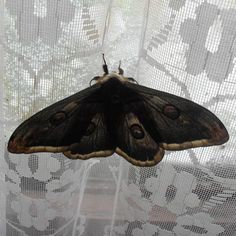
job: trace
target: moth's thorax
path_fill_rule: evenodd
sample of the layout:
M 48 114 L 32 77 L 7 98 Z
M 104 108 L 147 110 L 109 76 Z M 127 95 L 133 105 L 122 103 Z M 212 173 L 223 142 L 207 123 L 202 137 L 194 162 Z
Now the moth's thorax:
M 129 79 L 120 74 L 116 72 L 111 72 L 113 73 L 106 74 L 100 77 L 97 81 L 97 83 L 104 83 L 111 79 L 116 79 L 122 83 L 129 81 L 127 80 Z
M 111 73 L 106 75 L 105 75 L 97 80 L 97 84 L 98 82 L 100 86 L 99 92 L 98 90 L 99 95 L 103 100 L 107 110 L 112 111 L 114 114 L 114 109 L 122 109 L 122 104 L 124 104 L 125 98 L 127 99 L 128 94 L 126 86 L 125 88 L 125 83 L 129 83 L 129 80 L 122 75 L 117 73 Z

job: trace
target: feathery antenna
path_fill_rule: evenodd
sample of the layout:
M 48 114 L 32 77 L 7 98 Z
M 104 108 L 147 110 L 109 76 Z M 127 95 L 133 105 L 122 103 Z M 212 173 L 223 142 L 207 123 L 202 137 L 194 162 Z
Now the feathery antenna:
M 106 63 L 105 57 L 103 52 L 102 56 L 103 54 L 103 62 L 104 60 L 103 68 L 105 75 L 109 73 L 107 64 Z
M 120 75 L 123 75 L 124 73 L 124 71 L 121 67 L 121 59 L 119 62 L 118 71 Z

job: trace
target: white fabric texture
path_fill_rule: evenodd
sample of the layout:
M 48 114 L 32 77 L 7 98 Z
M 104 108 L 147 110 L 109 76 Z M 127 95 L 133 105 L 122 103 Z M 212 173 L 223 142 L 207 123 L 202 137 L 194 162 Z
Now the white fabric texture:
M 0 85 L 1 127 L 1 179 L 0 194 L 1 202 L 0 235 L 17 236 L 29 235 L 40 236 L 119 236 L 123 235 L 134 236 L 227 236 L 236 235 L 236 149 L 235 145 L 236 123 L 236 68 L 235 64 L 236 46 L 236 5 L 234 0 L 220 1 L 214 0 L 88 0 L 0 0 L 0 39 L 2 83 Z M 142 85 L 181 96 L 194 101 L 212 111 L 222 120 L 229 132 L 230 139 L 225 145 L 174 152 L 167 152 L 161 163 L 154 167 L 141 168 L 133 166 L 117 154 L 111 157 L 86 160 L 71 160 L 60 154 L 40 153 L 28 155 L 24 154 L 9 154 L 4 146 L 14 129 L 24 120 L 45 107 L 89 86 L 89 82 L 94 76 L 102 74 L 102 53 L 104 53 L 110 69 L 116 71 L 120 60 L 126 75 L 134 78 Z

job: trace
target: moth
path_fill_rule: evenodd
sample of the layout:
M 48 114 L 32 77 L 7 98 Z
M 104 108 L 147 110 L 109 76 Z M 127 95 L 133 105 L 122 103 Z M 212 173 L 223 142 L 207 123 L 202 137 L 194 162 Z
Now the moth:
M 101 76 L 96 76 L 91 80 L 97 82 L 91 86 L 40 111 L 24 122 L 14 131 L 8 143 L 8 151 L 14 153 L 22 153 L 51 152 L 56 153 L 61 152 L 67 157 L 73 159 L 87 159 L 95 157 L 106 157 L 116 153 L 123 157 L 129 162 L 137 166 L 154 166 L 162 160 L 165 150 L 180 150 L 205 146 L 218 145 L 225 143 L 229 138 L 228 132 L 222 123 L 215 115 L 205 108 L 189 100 L 164 92 L 149 88 L 136 84 L 134 79 L 129 77 L 124 77 L 124 72 L 119 65 L 118 72 L 109 73 L 107 64 L 103 55 L 104 64 L 103 66 L 104 74 Z

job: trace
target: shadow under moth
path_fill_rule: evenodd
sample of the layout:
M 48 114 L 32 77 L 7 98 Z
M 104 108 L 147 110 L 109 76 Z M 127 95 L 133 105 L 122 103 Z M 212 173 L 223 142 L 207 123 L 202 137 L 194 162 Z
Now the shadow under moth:
M 164 150 L 181 150 L 191 148 L 224 144 L 229 138 L 228 132 L 222 123 L 213 113 L 201 106 L 189 100 L 164 92 L 149 88 L 136 84 L 134 78 L 124 77 L 123 71 L 119 65 L 118 72 L 109 73 L 105 58 L 103 64 L 104 75 L 92 78 L 97 82 L 95 84 L 38 112 L 20 125 L 14 132 L 10 138 L 8 145 L 9 152 L 16 153 L 53 152 L 61 152 L 70 159 L 87 159 L 95 157 L 106 157 L 111 155 L 115 152 L 131 163 L 137 166 L 152 166 L 161 161 L 164 155 Z

